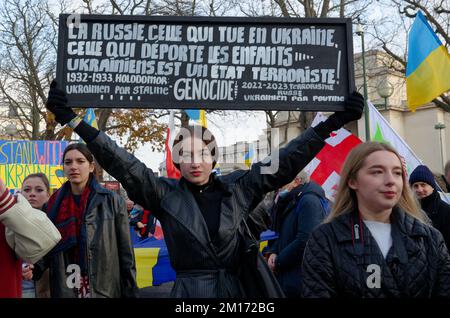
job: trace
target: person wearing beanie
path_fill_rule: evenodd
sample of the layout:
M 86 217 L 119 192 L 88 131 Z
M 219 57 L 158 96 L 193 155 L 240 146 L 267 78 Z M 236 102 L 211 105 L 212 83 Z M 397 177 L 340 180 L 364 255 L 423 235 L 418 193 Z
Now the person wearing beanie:
M 442 200 L 437 190 L 437 186 L 433 174 L 427 166 L 423 165 L 418 165 L 410 175 L 409 182 L 420 203 L 422 209 L 430 219 L 434 227 L 441 232 L 448 248 L 450 247 L 450 206 Z

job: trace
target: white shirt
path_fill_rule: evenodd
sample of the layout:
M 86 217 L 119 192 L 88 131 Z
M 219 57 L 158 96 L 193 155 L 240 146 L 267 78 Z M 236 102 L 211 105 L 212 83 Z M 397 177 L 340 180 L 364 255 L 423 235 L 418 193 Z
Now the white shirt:
M 375 221 L 371 221 L 363 220 L 363 221 L 370 231 L 382 253 L 385 259 L 388 253 L 388 252 L 392 245 L 391 227 L 391 223 L 384 223 Z

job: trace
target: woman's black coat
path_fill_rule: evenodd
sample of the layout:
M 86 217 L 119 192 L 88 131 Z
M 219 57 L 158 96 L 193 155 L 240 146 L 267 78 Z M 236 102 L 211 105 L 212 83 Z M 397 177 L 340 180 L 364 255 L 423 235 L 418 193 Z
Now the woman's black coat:
M 434 228 L 425 224 L 402 211 L 398 208 L 394 208 L 391 217 L 391 225 L 392 245 L 385 260 L 370 231 L 363 222 L 352 221 L 354 213 L 342 214 L 329 223 L 324 224 L 314 231 L 307 244 L 303 259 L 302 272 L 303 286 L 302 293 L 304 297 L 318 298 L 341 297 L 373 298 L 396 297 L 450 297 L 450 258 L 442 235 Z M 363 245 L 359 247 L 352 230 L 352 224 L 359 224 L 363 226 Z
M 152 170 L 126 151 L 115 144 L 108 136 L 101 132 L 88 146 L 101 166 L 121 183 L 132 200 L 152 212 L 160 221 L 164 232 L 172 266 L 178 275 L 172 293 L 172 297 L 238 297 L 247 296 L 236 273 L 241 262 L 241 237 L 238 230 L 242 223 L 243 218 L 247 219 L 248 215 L 263 198 L 263 194 L 278 188 L 294 179 L 296 175 L 323 147 L 324 141 L 310 128 L 279 151 L 279 157 L 272 160 L 255 164 L 247 171 L 237 171 L 217 179 L 224 191 L 220 213 L 220 225 L 215 243 L 213 245 L 205 222 L 192 193 L 190 192 L 184 179 L 178 180 L 155 176 Z M 267 168 L 271 164 L 275 167 L 272 172 Z M 263 168 L 268 169 L 268 174 L 261 173 Z

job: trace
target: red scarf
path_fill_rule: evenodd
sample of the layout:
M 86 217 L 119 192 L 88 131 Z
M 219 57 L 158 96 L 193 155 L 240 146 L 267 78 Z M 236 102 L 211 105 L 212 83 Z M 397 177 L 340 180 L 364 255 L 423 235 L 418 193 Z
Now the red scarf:
M 93 179 L 91 179 L 81 194 L 80 204 L 76 204 L 71 189 L 70 183 L 66 182 L 58 191 L 53 194 L 49 200 L 47 209 L 49 217 L 53 222 L 60 232 L 62 237 L 60 241 L 54 248 L 51 253 L 54 254 L 65 251 L 70 249 L 69 257 L 70 261 L 80 265 L 83 273 L 87 268 L 85 253 L 86 249 L 86 236 L 84 222 L 85 211 L 89 200 Z

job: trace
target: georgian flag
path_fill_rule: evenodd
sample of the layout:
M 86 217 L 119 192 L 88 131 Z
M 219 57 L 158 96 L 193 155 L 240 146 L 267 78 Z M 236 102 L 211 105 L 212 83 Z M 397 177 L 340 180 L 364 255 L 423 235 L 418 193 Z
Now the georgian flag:
M 304 169 L 309 174 L 311 179 L 322 186 L 328 199 L 334 202 L 334 198 L 339 182 L 340 172 L 344 162 L 349 152 L 356 146 L 361 143 L 360 139 L 345 129 L 341 128 L 335 132 L 331 133 L 329 138 L 325 140 L 326 144 L 323 148 L 317 155 Z M 313 127 L 328 118 L 321 113 L 319 111 L 312 123 Z

